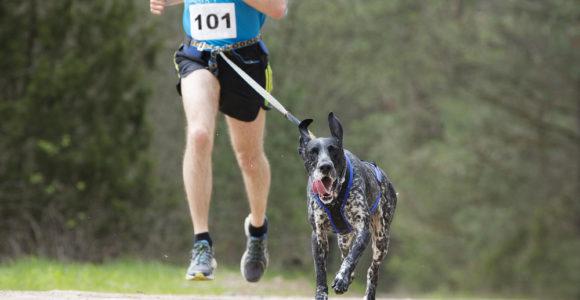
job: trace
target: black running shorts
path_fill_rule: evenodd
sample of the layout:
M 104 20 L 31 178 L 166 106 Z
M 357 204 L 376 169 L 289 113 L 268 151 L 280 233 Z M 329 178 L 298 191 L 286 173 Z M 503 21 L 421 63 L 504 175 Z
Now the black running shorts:
M 257 116 L 260 108 L 269 109 L 267 101 L 262 97 L 248 84 L 218 55 L 217 59 L 218 67 L 214 75 L 216 75 L 220 84 L 220 91 L 219 110 L 229 116 L 242 121 L 253 121 Z M 272 89 L 272 73 L 268 63 L 268 53 L 262 41 L 255 44 L 234 50 L 225 53 L 233 62 L 241 68 L 270 93 Z M 175 54 L 174 61 L 180 79 L 177 84 L 177 91 L 181 96 L 181 79 L 186 77 L 194 71 L 201 69 L 208 69 L 208 61 L 210 57 L 209 51 L 199 51 L 193 46 L 182 45 Z

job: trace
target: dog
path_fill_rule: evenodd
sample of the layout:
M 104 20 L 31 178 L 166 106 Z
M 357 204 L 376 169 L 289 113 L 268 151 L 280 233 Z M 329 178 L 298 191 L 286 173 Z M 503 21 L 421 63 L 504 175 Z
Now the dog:
M 372 262 L 368 270 L 365 299 L 375 299 L 379 270 L 381 262 L 387 254 L 390 236 L 390 225 L 393 219 L 397 201 L 397 194 L 388 176 L 375 163 L 363 161 L 343 147 L 343 130 L 339 119 L 331 112 L 328 117 L 331 137 L 313 138 L 307 127 L 312 123 L 312 119 L 303 120 L 299 126 L 300 135 L 298 152 L 302 159 L 309 176 L 307 186 L 308 216 L 312 229 L 311 243 L 316 275 L 316 299 L 328 299 L 328 288 L 326 280 L 326 260 L 328 252 L 328 234 L 332 232 L 336 234 L 342 258 L 341 266 L 331 286 L 338 295 L 346 292 L 354 277 L 354 270 L 361 255 L 372 239 Z

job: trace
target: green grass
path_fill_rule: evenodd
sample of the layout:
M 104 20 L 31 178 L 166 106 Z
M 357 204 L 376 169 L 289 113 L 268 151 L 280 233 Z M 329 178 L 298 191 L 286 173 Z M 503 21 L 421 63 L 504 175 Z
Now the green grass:
M 35 291 L 58 290 L 71 290 L 124 293 L 165 294 L 224 295 L 311 295 L 314 290 L 310 276 L 295 274 L 278 274 L 274 272 L 267 272 L 265 277 L 260 283 L 251 284 L 244 281 L 238 270 L 225 268 L 217 268 L 215 281 L 197 282 L 186 281 L 183 276 L 185 268 L 158 262 L 147 262 L 128 259 L 102 264 L 80 263 L 65 263 L 35 258 L 26 258 L 11 262 L 0 264 L 0 290 L 22 290 Z
M 0 291 L 12 290 L 29 291 L 68 290 L 121 293 L 208 295 L 301 296 L 312 297 L 314 290 L 314 281 L 311 274 L 279 272 L 270 269 L 259 283 L 252 284 L 245 282 L 237 269 L 219 267 L 216 272 L 216 277 L 214 281 L 195 282 L 185 281 L 184 276 L 185 266 L 178 266 L 157 262 L 128 259 L 118 260 L 102 264 L 62 262 L 36 258 L 25 258 L 0 264 Z M 476 298 L 472 296 L 450 295 L 443 293 L 443 295 L 432 294 L 425 297 L 432 299 L 501 299 L 493 297 L 482 297 Z M 345 297 L 362 297 L 364 290 L 364 285 L 356 280 Z M 333 298 L 338 297 L 331 292 Z

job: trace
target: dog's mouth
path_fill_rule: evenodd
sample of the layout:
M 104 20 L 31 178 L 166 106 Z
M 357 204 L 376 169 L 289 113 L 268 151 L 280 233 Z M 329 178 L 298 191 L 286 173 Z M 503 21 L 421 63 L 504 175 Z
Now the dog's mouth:
M 313 182 L 312 187 L 313 192 L 316 194 L 324 200 L 328 200 L 332 199 L 332 192 L 335 180 L 328 176 L 325 176 L 321 178 L 323 179 L 316 180 Z

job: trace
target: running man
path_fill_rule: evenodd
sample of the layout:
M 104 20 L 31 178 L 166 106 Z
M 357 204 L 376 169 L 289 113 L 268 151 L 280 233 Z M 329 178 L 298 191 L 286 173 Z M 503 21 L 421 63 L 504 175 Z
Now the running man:
M 186 147 L 183 160 L 183 178 L 194 231 L 194 238 L 191 262 L 186 274 L 187 280 L 210 280 L 214 278 L 214 270 L 217 264 L 213 256 L 212 240 L 208 228 L 208 217 L 212 186 L 212 150 L 216 119 L 218 110 L 225 114 L 233 149 L 243 175 L 244 183 L 250 207 L 250 213 L 243 224 L 247 239 L 247 246 L 241 260 L 241 273 L 248 282 L 258 282 L 268 265 L 266 208 L 270 184 L 270 167 L 263 150 L 263 138 L 268 104 L 217 54 L 222 51 L 255 80 L 268 90 L 272 87 L 271 70 L 268 64 L 268 52 L 261 38 L 260 32 L 267 16 L 278 20 L 286 15 L 286 0 L 150 0 L 150 12 L 160 16 L 166 6 L 184 2 L 183 27 L 186 35 L 185 41 L 176 53 L 174 60 L 180 78 L 177 88 L 181 95 L 187 122 Z

